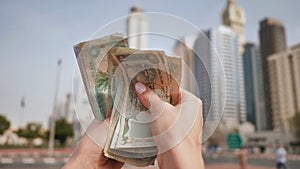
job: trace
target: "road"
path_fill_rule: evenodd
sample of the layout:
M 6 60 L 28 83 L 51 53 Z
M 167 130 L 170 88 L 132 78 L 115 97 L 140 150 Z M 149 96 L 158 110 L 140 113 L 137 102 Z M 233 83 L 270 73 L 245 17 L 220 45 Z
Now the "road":
M 15 163 L 17 164 L 0 164 L 0 168 L 3 169 L 61 169 L 63 165 L 64 164 L 45 164 L 41 163 L 29 164 Z
M 239 169 L 238 163 L 238 159 L 229 157 L 230 158 L 224 157 L 213 158 L 209 157 L 210 158 L 205 158 L 206 168 L 207 169 Z M 39 162 L 37 163 L 29 164 L 25 164 L 21 162 L 17 162 L 19 163 L 5 164 L 0 163 L 0 168 L 3 169 L 55 169 L 61 169 L 64 163 L 60 162 L 53 164 L 47 164 Z M 273 160 L 259 159 L 249 159 L 249 169 L 275 169 L 275 165 Z M 289 169 L 299 169 L 300 167 L 300 161 L 289 161 L 288 163 Z M 150 167 L 153 168 L 155 167 Z
M 57 151 L 55 157 L 48 157 L 47 153 L 41 150 L 37 151 L 35 150 L 30 151 L 26 150 L 27 151 L 21 150 L 11 150 L 6 152 L 1 150 L 0 153 L 0 169 L 56 169 L 60 169 L 68 159 L 69 153 L 70 155 L 71 150 L 67 150 Z M 204 157 L 206 166 L 206 169 L 239 169 L 239 162 L 236 155 L 232 154 L 208 155 Z M 248 169 L 275 169 L 275 156 L 269 155 L 264 155 L 258 156 L 260 155 L 250 156 L 248 161 L 249 165 Z M 289 169 L 300 169 L 300 156 L 298 155 L 293 156 L 289 155 L 288 165 Z M 126 167 L 126 169 L 136 169 L 138 168 L 132 167 Z M 154 169 L 158 167 L 147 167 L 147 169 Z
M 233 156 L 208 156 L 210 157 L 205 157 L 205 162 L 208 167 L 206 168 L 209 169 L 211 168 L 208 166 L 219 166 L 222 167 L 217 169 L 223 169 L 221 168 L 228 169 L 238 169 L 239 159 Z M 248 168 L 257 168 L 262 167 L 264 168 L 275 169 L 275 159 L 273 158 L 263 158 L 259 157 L 255 158 L 254 157 L 250 157 L 248 160 L 248 163 L 250 167 Z M 288 169 L 300 169 L 300 160 L 296 159 L 294 160 L 288 160 L 287 165 L 288 165 Z M 234 167 L 227 167 L 229 166 L 236 166 Z M 212 169 L 216 168 L 214 167 L 212 167 Z

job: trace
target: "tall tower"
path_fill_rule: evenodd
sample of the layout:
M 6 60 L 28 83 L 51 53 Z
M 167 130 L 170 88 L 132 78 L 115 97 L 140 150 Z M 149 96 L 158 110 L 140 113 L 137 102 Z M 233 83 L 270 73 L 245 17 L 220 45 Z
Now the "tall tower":
M 130 10 L 130 14 L 127 19 L 127 34 L 129 46 L 130 48 L 141 49 L 142 49 L 147 47 L 147 37 L 148 25 L 146 17 L 143 13 L 143 9 L 137 6 L 133 6 Z
M 207 30 L 205 34 L 200 34 L 195 42 L 194 47 L 195 53 L 199 59 L 195 59 L 195 75 L 200 94 L 200 95 L 207 96 L 207 99 L 212 99 L 207 101 L 211 106 L 207 108 L 211 111 L 207 115 L 207 117 L 210 122 L 219 122 L 221 119 L 223 110 L 223 118 L 226 125 L 229 128 L 235 127 L 246 120 L 245 106 L 245 102 L 240 100 L 243 93 L 240 93 L 240 88 L 244 82 L 238 79 L 243 79 L 244 74 L 240 74 L 239 72 L 243 72 L 236 62 L 241 61 L 241 55 L 238 54 L 238 35 L 231 28 L 224 26 L 219 26 L 219 27 Z M 224 73 L 222 71 L 218 63 L 219 59 L 223 66 Z M 210 90 L 211 90 L 211 94 L 204 92 Z M 207 36 L 210 41 L 209 44 L 206 38 Z M 209 77 L 205 76 L 208 71 Z M 225 77 L 222 76 L 225 72 Z M 205 65 L 205 71 L 203 65 Z
M 247 121 L 248 121 L 255 125 L 257 131 L 265 130 L 266 128 L 266 119 L 264 111 L 265 111 L 264 99 L 263 84 L 263 79 L 261 59 L 258 47 L 255 44 L 251 43 L 246 43 L 244 52 L 243 56 L 244 66 L 244 73 L 246 97 L 246 103 Z
M 261 51 L 261 56 L 263 72 L 264 91 L 265 99 L 265 109 L 266 115 L 267 129 L 273 129 L 272 119 L 273 117 L 271 104 L 270 85 L 269 72 L 268 57 L 272 54 L 283 51 L 285 51 L 287 48 L 285 33 L 285 29 L 281 21 L 271 18 L 264 18 L 260 23 L 260 28 L 259 32 Z
M 230 28 L 237 34 L 238 42 L 238 56 L 236 62 L 238 78 L 237 87 L 239 89 L 238 94 L 239 92 L 238 99 L 240 103 L 239 102 L 238 110 L 240 113 L 240 122 L 242 123 L 246 121 L 246 117 L 245 119 L 246 113 L 245 106 L 246 108 L 245 95 L 245 90 L 244 77 L 243 66 L 244 68 L 242 57 L 244 51 L 245 37 L 245 31 L 244 27 L 246 22 L 246 18 L 244 10 L 239 6 L 237 5 L 236 0 L 227 0 L 227 5 L 223 12 L 222 17 L 222 24 Z
M 244 11 L 241 7 L 237 5 L 236 0 L 228 0 L 227 5 L 223 12 L 222 17 L 222 24 L 227 26 L 231 28 L 232 30 L 238 34 L 239 44 L 239 48 L 241 54 L 243 51 L 243 46 L 245 43 L 245 32 L 244 28 L 246 20 L 245 12 Z

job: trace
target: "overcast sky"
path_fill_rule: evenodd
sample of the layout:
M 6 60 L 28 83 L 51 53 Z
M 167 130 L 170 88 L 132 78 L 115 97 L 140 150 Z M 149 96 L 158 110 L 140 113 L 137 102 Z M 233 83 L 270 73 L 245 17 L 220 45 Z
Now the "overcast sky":
M 16 126 L 22 117 L 23 123 L 31 121 L 40 122 L 47 126 L 49 114 L 51 114 L 54 94 L 54 84 L 57 60 L 62 58 L 62 73 L 59 91 L 59 100 L 64 101 L 66 92 L 71 91 L 72 85 L 72 75 L 75 65 L 75 61 L 72 46 L 78 42 L 86 40 L 101 27 L 115 19 L 127 15 L 131 6 L 137 3 L 148 12 L 162 12 L 167 13 L 181 17 L 192 23 L 201 29 L 205 29 L 218 26 L 220 23 L 222 10 L 225 8 L 226 0 L 196 0 L 192 1 L 156 0 L 124 1 L 111 0 L 109 1 L 91 0 L 87 1 L 79 0 L 53 0 L 49 1 L 31 0 L 2 0 L 0 3 L 0 73 L 1 80 L 0 87 L 0 114 L 5 114 Z M 300 42 L 300 14 L 299 12 L 300 0 L 237 0 L 238 4 L 244 8 L 246 13 L 247 19 L 246 28 L 247 40 L 253 42 L 258 42 L 258 22 L 266 16 L 274 17 L 282 20 L 286 28 L 288 44 L 290 46 Z M 23 95 L 26 99 L 26 107 L 23 113 L 20 109 L 20 100 Z M 158 44 L 166 47 L 171 48 L 171 44 Z

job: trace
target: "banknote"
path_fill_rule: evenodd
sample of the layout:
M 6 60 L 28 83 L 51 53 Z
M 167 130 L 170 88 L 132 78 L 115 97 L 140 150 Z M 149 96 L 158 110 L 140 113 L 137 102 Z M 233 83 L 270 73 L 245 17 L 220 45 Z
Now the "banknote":
M 114 75 L 110 75 L 112 84 L 110 85 L 115 93 L 112 93 L 114 100 L 114 115 L 118 118 L 113 118 L 108 138 L 109 142 L 107 142 L 105 151 L 109 157 L 116 158 L 110 155 L 114 151 L 114 155 L 123 156 L 125 156 L 138 159 L 148 157 L 153 161 L 157 153 L 157 149 L 151 134 L 151 117 L 150 113 L 139 101 L 135 92 L 134 86 L 137 82 L 141 82 L 145 84 L 155 92 L 156 92 L 161 99 L 174 105 L 178 102 L 178 97 L 181 69 L 181 60 L 177 58 L 166 57 L 163 51 L 142 51 L 124 48 L 116 48 L 109 54 L 108 61 Z
M 112 108 L 112 101 L 110 97 L 109 91 L 108 74 L 108 69 L 107 54 L 110 49 L 114 47 L 128 47 L 127 40 L 120 34 L 113 34 L 115 35 L 106 36 L 98 39 L 82 42 L 78 44 L 73 47 L 76 57 L 77 61 L 83 80 L 91 108 L 94 114 L 97 119 L 102 120 L 110 116 Z
M 174 105 L 178 103 L 179 86 L 181 79 L 181 61 L 179 58 L 169 57 L 165 55 L 164 51 L 152 50 L 143 50 L 129 49 L 127 42 L 120 34 L 116 34 L 97 39 L 80 43 L 74 46 L 74 50 L 92 110 L 96 118 L 100 120 L 110 117 L 110 125 L 106 143 L 104 147 L 104 152 L 106 156 L 135 166 L 146 166 L 154 163 L 157 153 L 157 148 L 151 133 L 151 115 L 148 109 L 141 104 L 135 92 L 134 85 L 138 82 L 143 83 L 153 90 L 161 99 Z
M 167 59 L 162 51 L 136 51 L 132 53 L 121 49 L 109 58 L 114 58 L 118 59 L 118 57 L 125 58 L 127 59 L 122 61 L 122 65 L 127 68 L 119 70 L 126 70 L 126 76 L 129 89 L 128 95 L 130 100 L 127 101 L 127 106 L 124 113 L 121 113 L 121 117 L 118 124 L 123 127 L 117 127 L 114 137 L 119 138 L 113 140 L 117 141 L 110 146 L 113 148 L 122 148 L 147 147 L 156 146 L 151 137 L 151 117 L 150 113 L 139 101 L 135 92 L 134 86 L 137 82 L 141 82 L 145 84 L 158 94 L 161 99 L 172 104 L 176 104 L 176 97 L 170 94 L 176 94 L 171 90 L 178 91 L 177 82 L 173 81 L 174 85 L 170 83 L 170 79 Z M 171 88 L 173 87 L 177 87 L 176 89 Z M 123 97 L 127 99 L 127 96 Z M 115 134 L 118 133 L 119 135 Z

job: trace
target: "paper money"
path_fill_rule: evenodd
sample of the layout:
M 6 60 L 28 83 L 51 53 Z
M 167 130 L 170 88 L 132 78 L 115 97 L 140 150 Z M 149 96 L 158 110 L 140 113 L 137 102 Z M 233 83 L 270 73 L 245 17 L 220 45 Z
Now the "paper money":
M 114 47 L 128 47 L 127 41 L 123 38 L 121 34 L 112 35 L 93 40 L 82 42 L 74 46 L 74 51 L 76 55 L 77 62 L 81 73 L 91 108 L 95 116 L 99 120 L 109 117 L 112 109 L 112 101 L 109 96 L 108 90 L 109 86 L 108 81 L 108 72 L 107 68 L 108 66 L 107 59 L 107 55 L 108 51 Z
M 113 91 L 117 91 L 114 97 L 115 110 L 113 111 L 118 118 L 113 118 L 114 122 L 112 123 L 110 128 L 112 129 L 108 137 L 109 142 L 107 142 L 105 151 L 109 157 L 121 160 L 120 156 L 138 159 L 148 157 L 153 161 L 157 153 L 157 148 L 151 136 L 151 120 L 151 116 L 147 110 L 139 101 L 135 92 L 134 85 L 138 82 L 142 82 L 156 92 L 161 99 L 174 105 L 178 102 L 177 98 L 179 90 L 179 86 L 181 70 L 181 61 L 177 58 L 172 58 L 168 59 L 165 55 L 163 51 L 144 51 L 122 48 L 115 48 L 109 55 L 108 60 L 115 77 L 120 79 L 116 80 L 113 79 L 110 81 L 115 82 L 112 86 Z M 148 121 L 138 121 L 137 117 L 141 114 L 145 115 L 148 114 Z M 172 70 L 173 76 L 170 74 L 169 66 L 172 66 Z M 114 154 L 110 155 L 113 150 Z M 178 76 L 174 74 L 178 72 Z M 117 153 L 118 157 L 114 157 Z M 111 74 L 110 77 L 114 77 Z
M 83 79 L 91 107 L 96 118 L 102 120 L 110 116 L 110 126 L 106 143 L 104 149 L 105 156 L 136 166 L 146 166 L 154 163 L 157 153 L 157 148 L 155 143 L 152 138 L 151 129 L 151 114 L 140 102 L 137 97 L 134 86 L 137 82 L 143 83 L 156 92 L 161 99 L 174 105 L 176 105 L 178 101 L 179 86 L 181 78 L 181 61 L 179 58 L 167 57 L 163 51 L 139 50 L 129 49 L 126 40 L 119 36 L 114 35 L 78 44 L 74 48 L 78 63 Z

